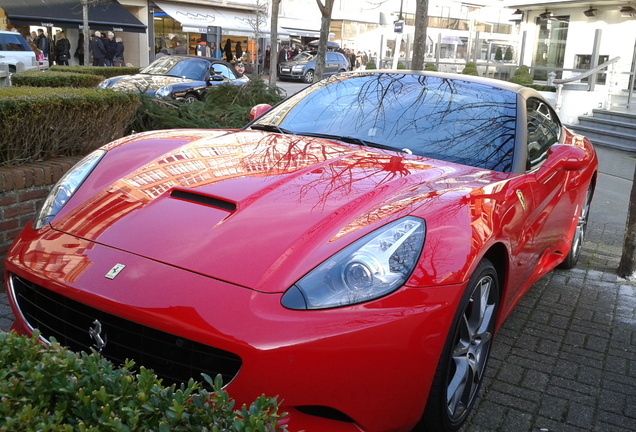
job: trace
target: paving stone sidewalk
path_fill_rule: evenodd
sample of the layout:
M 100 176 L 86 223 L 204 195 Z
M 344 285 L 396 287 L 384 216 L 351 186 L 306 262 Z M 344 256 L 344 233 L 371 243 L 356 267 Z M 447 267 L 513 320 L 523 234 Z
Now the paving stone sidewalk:
M 495 342 L 485 381 L 474 411 L 461 432 L 582 432 L 636 432 L 636 286 L 618 278 L 615 273 L 621 253 L 624 230 L 597 225 L 591 220 L 582 256 L 576 269 L 566 271 L 556 270 L 548 274 L 533 286 L 501 328 Z M 0 331 L 8 330 L 13 320 L 5 293 L 0 292 Z

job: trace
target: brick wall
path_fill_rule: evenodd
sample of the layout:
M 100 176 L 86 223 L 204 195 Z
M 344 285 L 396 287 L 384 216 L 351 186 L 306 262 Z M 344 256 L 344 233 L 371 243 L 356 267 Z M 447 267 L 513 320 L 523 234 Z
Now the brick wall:
M 42 162 L 36 162 L 15 167 L 0 167 L 0 271 L 4 266 L 4 260 L 7 252 L 14 239 L 26 224 L 30 222 L 53 186 L 80 158 L 76 157 L 68 157 Z M 1 292 L 4 288 L 4 283 L 0 287 Z

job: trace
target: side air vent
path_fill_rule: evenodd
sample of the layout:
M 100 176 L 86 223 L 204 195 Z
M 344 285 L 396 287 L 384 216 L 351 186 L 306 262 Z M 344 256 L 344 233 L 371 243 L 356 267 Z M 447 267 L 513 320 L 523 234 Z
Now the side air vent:
M 174 198 L 197 203 L 200 204 L 225 210 L 231 212 L 236 211 L 236 204 L 232 202 L 209 196 L 181 190 L 173 190 L 171 193 L 171 197 Z
M 325 406 L 311 405 L 312 406 L 306 405 L 308 406 L 296 406 L 295 408 L 299 411 L 305 414 L 342 422 L 353 423 L 354 421 L 352 418 L 340 411 L 330 407 Z

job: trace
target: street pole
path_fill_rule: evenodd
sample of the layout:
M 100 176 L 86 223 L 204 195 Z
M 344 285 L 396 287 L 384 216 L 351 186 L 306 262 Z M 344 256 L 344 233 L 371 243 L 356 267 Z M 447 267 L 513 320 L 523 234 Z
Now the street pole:
M 400 10 L 398 20 L 394 24 L 394 29 L 396 33 L 396 36 L 394 50 L 394 56 L 392 65 L 392 69 L 397 69 L 397 64 L 398 66 L 401 45 L 402 39 L 402 35 L 404 22 L 402 14 L 403 8 L 403 0 L 401 0 L 400 6 Z M 396 23 L 401 23 L 399 33 L 397 30 L 398 26 L 396 26 Z

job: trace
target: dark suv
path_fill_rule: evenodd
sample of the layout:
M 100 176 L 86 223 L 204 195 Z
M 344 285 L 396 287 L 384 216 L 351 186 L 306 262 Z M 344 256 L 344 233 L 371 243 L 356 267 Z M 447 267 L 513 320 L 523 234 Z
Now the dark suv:
M 280 63 L 278 66 L 278 75 L 281 80 L 301 80 L 307 83 L 312 83 L 314 79 L 314 75 L 316 67 L 316 63 L 317 51 L 306 51 L 298 54 L 292 60 Z M 338 52 L 327 51 L 326 56 L 326 60 L 324 76 L 328 76 L 347 71 L 350 65 L 344 55 Z

